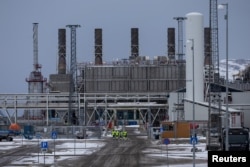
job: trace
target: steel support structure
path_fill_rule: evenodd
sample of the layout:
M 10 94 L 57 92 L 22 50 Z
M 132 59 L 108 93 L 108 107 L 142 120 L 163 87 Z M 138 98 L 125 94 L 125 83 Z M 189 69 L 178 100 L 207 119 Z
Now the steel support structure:
M 74 115 L 75 117 L 75 111 L 73 111 L 72 104 L 74 102 L 72 98 L 75 93 L 76 95 L 78 90 L 77 83 L 77 69 L 76 46 L 76 28 L 80 27 L 80 25 L 68 25 L 65 27 L 69 27 L 71 30 L 71 49 L 70 66 L 70 71 L 71 77 L 70 84 L 69 101 L 68 119 L 68 122 L 76 124 L 75 123 L 73 120 Z
M 214 96 L 210 93 L 213 92 L 217 94 L 218 94 L 219 99 L 221 97 L 221 93 L 220 86 L 214 86 L 212 91 L 211 84 L 213 83 L 217 83 L 217 85 L 220 81 L 219 66 L 219 58 L 218 29 L 218 5 L 217 0 L 210 0 L 210 9 L 209 28 L 211 29 L 206 31 L 210 31 L 210 52 L 211 53 L 207 52 L 209 48 L 205 48 L 205 53 L 206 51 L 205 55 L 209 55 L 210 59 L 208 61 L 208 66 L 207 64 L 208 70 L 208 79 L 206 83 L 206 94 L 208 94 L 204 97 L 208 98 L 209 107 L 208 110 L 208 126 L 207 143 L 207 150 L 212 150 L 216 148 L 217 147 L 212 140 L 210 132 L 212 118 L 211 120 L 211 100 L 212 100 L 211 96 Z M 221 113 L 221 108 L 219 104 L 218 108 L 218 112 L 217 113 Z M 221 116 L 218 114 L 219 118 Z
M 37 94 L 0 94 L 0 109 L 5 112 L 8 117 L 10 122 L 35 121 L 34 123 L 40 123 L 44 124 L 44 120 L 47 126 L 52 122 L 53 124 L 53 118 L 49 117 L 51 110 L 55 110 L 58 116 L 57 119 L 62 122 L 68 111 L 68 103 L 70 98 L 76 103 L 72 103 L 72 110 L 83 109 L 87 111 L 84 117 L 85 123 L 84 121 L 85 126 L 91 125 L 91 121 L 95 120 L 94 116 L 96 114 L 103 118 L 103 120 L 108 120 L 105 122 L 111 122 L 116 116 L 116 111 L 123 111 L 125 112 L 129 110 L 133 111 L 138 110 L 141 117 L 142 122 L 146 122 L 146 116 L 147 114 L 151 115 L 152 119 L 151 124 L 153 124 L 161 110 L 162 111 L 166 111 L 168 107 L 167 101 L 168 93 L 152 93 L 130 94 L 126 93 L 122 94 L 113 93 L 115 94 L 105 93 L 94 94 L 92 93 L 80 93 L 76 96 L 69 97 L 69 93 L 41 93 Z M 22 112 L 24 109 L 36 109 L 37 111 L 42 109 L 46 109 L 44 117 L 39 119 L 33 120 L 25 120 L 20 117 L 15 117 L 22 113 L 16 114 L 18 112 Z M 155 110 L 156 112 L 150 114 L 146 112 L 149 108 Z M 105 111 L 101 115 L 100 111 Z M 107 127 L 110 124 L 106 124 Z M 84 101 L 84 103 L 80 102 Z
M 218 7 L 217 0 L 210 0 L 210 23 L 211 41 L 211 53 L 214 71 L 214 81 L 217 83 L 219 83 L 219 77 L 220 79 L 219 72 L 219 55 L 218 32 Z

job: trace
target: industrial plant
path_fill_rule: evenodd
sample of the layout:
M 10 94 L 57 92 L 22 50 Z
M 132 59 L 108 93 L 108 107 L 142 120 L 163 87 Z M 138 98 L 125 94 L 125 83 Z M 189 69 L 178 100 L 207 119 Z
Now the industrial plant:
M 156 130 L 162 129 L 162 137 L 189 137 L 192 129 L 208 137 L 208 150 L 218 143 L 211 137 L 213 133 L 208 129 L 217 129 L 217 133 L 222 133 L 219 127 L 225 127 L 227 122 L 232 127 L 250 127 L 250 122 L 246 120 L 250 115 L 250 95 L 249 70 L 244 71 L 237 75 L 234 82 L 229 83 L 227 79 L 220 77 L 219 68 L 218 33 L 218 23 L 216 3 L 212 3 L 210 14 L 210 26 L 205 28 L 203 14 L 194 12 L 186 14 L 186 16 L 173 18 L 177 23 L 177 28 L 172 27 L 166 28 L 166 45 L 167 55 L 157 55 L 152 59 L 140 54 L 139 34 L 140 29 L 136 27 L 131 27 L 131 46 L 130 55 L 121 59 L 106 63 L 103 51 L 103 35 L 105 31 L 101 28 L 93 29 L 94 47 L 93 63 L 77 61 L 76 47 L 81 46 L 77 42 L 77 31 L 81 26 L 77 24 L 73 25 L 67 25 L 58 28 L 58 37 L 57 72 L 49 75 L 48 79 L 43 77 L 38 59 L 38 27 L 39 23 L 33 23 L 33 70 L 26 80 L 28 85 L 28 94 L 0 94 L 0 109 L 7 114 L 6 124 L 16 123 L 22 126 L 31 125 L 38 131 L 43 127 L 55 126 L 60 133 L 68 133 L 67 128 L 71 126 L 82 127 L 102 126 L 106 130 L 125 125 L 138 125 L 143 129 L 147 130 L 151 139 Z M 70 62 L 66 62 L 66 45 L 70 41 Z M 70 33 L 70 39 L 66 39 L 66 33 Z M 186 128 L 188 133 L 182 132 L 182 128 Z M 22 116 L 17 116 L 20 111 L 24 112 Z M 10 111 L 14 112 L 11 116 Z

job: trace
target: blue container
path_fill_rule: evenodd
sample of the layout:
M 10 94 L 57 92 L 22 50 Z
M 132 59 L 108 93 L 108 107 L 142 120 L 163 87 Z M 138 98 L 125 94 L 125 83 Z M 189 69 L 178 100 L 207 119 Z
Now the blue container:
M 30 125 L 24 125 L 24 134 L 27 135 L 34 135 L 35 134 L 34 130 L 34 126 Z

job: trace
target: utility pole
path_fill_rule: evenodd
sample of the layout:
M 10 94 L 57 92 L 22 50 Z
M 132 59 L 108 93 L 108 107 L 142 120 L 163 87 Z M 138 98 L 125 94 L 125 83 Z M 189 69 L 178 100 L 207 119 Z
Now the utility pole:
M 228 50 L 228 40 L 229 42 L 228 37 L 228 3 L 223 3 L 225 4 L 218 5 L 219 10 L 220 9 L 224 9 L 225 6 L 226 10 L 226 15 L 225 13 L 224 18 L 226 21 L 226 81 L 225 85 L 226 89 L 226 96 L 225 100 L 226 106 L 226 133 L 225 150 L 228 151 L 229 147 L 228 132 L 229 134 L 229 119 L 228 98 L 228 53 L 229 55 Z
M 194 44 L 195 46 L 194 41 L 194 39 L 189 39 L 192 43 L 191 49 L 192 51 L 192 71 L 193 79 L 192 77 L 193 86 L 192 84 L 193 88 L 193 93 L 192 91 L 193 95 L 192 99 L 193 101 L 193 113 L 192 128 L 192 138 L 195 138 L 196 134 L 195 129 L 195 91 L 194 93 L 195 89 L 195 85 L 194 80 L 195 80 L 194 65 Z M 195 167 L 195 144 L 197 144 L 193 141 L 192 140 L 193 150 L 193 167 Z

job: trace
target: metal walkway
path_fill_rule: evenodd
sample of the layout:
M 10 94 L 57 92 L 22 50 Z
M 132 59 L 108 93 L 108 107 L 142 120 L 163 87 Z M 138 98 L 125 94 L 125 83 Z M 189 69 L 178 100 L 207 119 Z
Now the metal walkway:
M 169 95 L 166 93 L 139 93 L 133 94 L 123 93 L 125 94 L 117 93 L 97 93 L 81 93 L 73 95 L 72 102 L 72 109 L 79 111 L 78 115 L 81 117 L 85 116 L 91 119 L 91 115 L 95 112 L 97 108 L 101 108 L 106 111 L 127 110 L 149 110 L 154 109 L 158 110 L 157 115 L 160 109 L 166 110 L 168 107 L 167 103 Z M 46 117 L 47 126 L 49 121 L 48 114 L 49 110 L 57 110 L 64 111 L 64 114 L 68 112 L 69 102 L 69 93 L 42 93 L 38 94 L 0 94 L 0 109 L 6 112 L 11 122 L 10 115 L 7 110 L 14 110 L 15 114 L 15 123 L 17 120 L 17 113 L 20 109 L 25 110 L 37 109 L 46 110 L 47 114 L 46 113 L 47 119 Z M 83 111 L 90 110 L 93 112 L 87 116 Z M 152 117 L 156 117 L 155 115 Z M 62 114 L 60 115 L 66 115 Z

